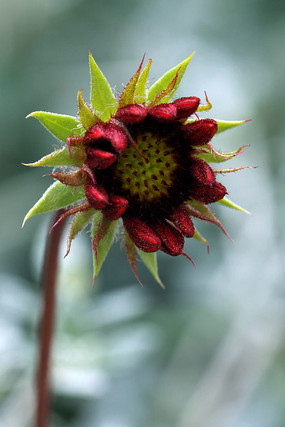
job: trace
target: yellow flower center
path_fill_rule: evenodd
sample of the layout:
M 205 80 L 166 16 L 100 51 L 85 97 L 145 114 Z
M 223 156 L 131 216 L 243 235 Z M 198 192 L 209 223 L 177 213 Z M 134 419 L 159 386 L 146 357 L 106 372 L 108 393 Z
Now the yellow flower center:
M 155 137 L 150 131 L 136 136 L 136 140 L 138 151 L 130 144 L 129 146 L 118 159 L 114 173 L 114 178 L 120 185 L 124 193 L 129 193 L 129 195 L 137 201 L 144 202 L 152 202 L 168 195 L 170 188 L 173 184 L 174 173 L 178 166 L 174 152 L 174 148 L 169 145 L 166 137 Z

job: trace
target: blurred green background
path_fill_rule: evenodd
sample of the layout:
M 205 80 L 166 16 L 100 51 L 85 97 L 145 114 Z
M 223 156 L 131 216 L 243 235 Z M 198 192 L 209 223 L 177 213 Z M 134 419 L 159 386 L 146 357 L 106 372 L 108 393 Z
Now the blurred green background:
M 265 0 L 179 0 L 135 0 L 0 0 L 0 119 L 1 123 L 0 168 L 1 239 L 0 254 L 0 427 L 28 427 L 32 425 L 38 320 L 41 305 L 39 283 L 44 241 L 50 219 L 48 215 L 34 218 L 21 230 L 22 218 L 52 180 L 42 176 L 46 171 L 26 168 L 20 162 L 33 162 L 59 144 L 33 119 L 25 120 L 25 116 L 36 109 L 76 115 L 76 92 L 82 88 L 85 99 L 89 96 L 88 48 L 117 93 L 135 71 L 144 53 L 153 60 L 150 83 L 196 50 L 177 96 L 202 96 L 205 89 L 214 106 L 209 117 L 228 120 L 253 119 L 249 123 L 214 138 L 215 147 L 226 151 L 250 144 L 246 153 L 231 161 L 229 167 L 251 164 L 258 167 L 222 177 L 221 181 L 227 186 L 230 198 L 250 211 L 251 216 L 221 207 L 214 209 L 235 242 L 226 238 L 220 230 L 209 224 L 200 224 L 199 229 L 210 242 L 210 255 L 198 242 L 188 241 L 185 249 L 197 264 L 197 272 L 184 257 L 172 258 L 159 253 L 160 275 L 167 288 L 163 292 L 140 263 L 139 273 L 144 284 L 142 289 L 135 280 L 119 241 L 113 247 L 93 289 L 90 240 L 87 232 L 74 241 L 70 255 L 64 260 L 65 243 L 62 249 L 58 294 L 57 321 L 52 360 L 53 399 L 51 425 L 55 427 L 284 427 L 285 411 L 284 281 L 284 259 L 285 97 L 284 78 L 285 2 Z

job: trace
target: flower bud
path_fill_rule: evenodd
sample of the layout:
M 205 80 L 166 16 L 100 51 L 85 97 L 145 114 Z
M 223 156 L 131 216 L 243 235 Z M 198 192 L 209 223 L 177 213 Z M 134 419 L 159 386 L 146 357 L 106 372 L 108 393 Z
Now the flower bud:
M 156 120 L 160 122 L 167 121 L 171 121 L 176 119 L 177 117 L 177 108 L 172 104 L 160 104 L 149 108 L 148 111 L 149 116 Z
M 201 159 L 196 158 L 192 158 L 191 164 L 190 167 L 190 175 L 193 179 L 194 180 L 194 184 L 205 186 L 209 186 L 215 183 L 216 180 L 215 175 L 213 171 L 209 165 L 204 161 Z
M 107 168 L 113 164 L 116 161 L 117 157 L 116 155 L 110 152 L 89 146 L 86 150 L 87 155 L 87 159 L 86 162 L 90 168 L 99 169 L 103 169 Z
M 87 182 L 85 185 L 85 193 L 88 200 L 91 206 L 96 209 L 102 209 L 106 207 L 108 203 L 108 195 L 107 193 L 102 186 L 95 186 L 92 182 L 90 178 L 88 178 Z
M 134 244 L 140 249 L 145 252 L 156 252 L 161 247 L 161 242 L 158 236 L 151 228 L 138 218 L 129 216 L 123 218 L 124 226 Z
M 211 186 L 193 186 L 189 192 L 190 197 L 192 197 L 197 200 L 206 204 L 217 202 L 219 200 L 223 199 L 227 192 L 226 188 L 220 183 L 216 182 Z
M 139 123 L 144 120 L 147 115 L 147 111 L 145 107 L 143 105 L 137 104 L 131 104 L 133 105 L 128 105 L 119 109 L 116 114 L 115 117 L 118 121 L 119 120 L 125 124 L 130 124 Z
M 125 212 L 129 204 L 127 199 L 117 195 L 112 195 L 109 197 L 109 201 L 110 205 L 106 207 L 103 211 L 103 213 L 106 218 L 110 220 L 116 220 L 120 218 Z
M 122 127 L 119 126 L 114 124 L 109 124 L 109 125 L 105 130 L 105 139 L 109 141 L 114 149 L 114 150 L 120 154 L 127 148 L 128 142 L 128 138 L 125 132 Z
M 194 236 L 195 229 L 193 223 L 190 217 L 189 213 L 183 205 L 178 207 L 169 215 L 169 219 L 172 221 L 175 226 L 184 236 L 189 238 Z
M 104 139 L 105 135 L 105 130 L 104 126 L 100 123 L 98 123 L 90 128 L 86 133 L 84 139 L 84 144 L 88 144 L 96 142 L 100 140 Z
M 176 100 L 172 103 L 177 109 L 177 118 L 180 119 L 187 118 L 193 114 L 197 109 L 199 105 L 200 101 L 200 99 L 196 97 L 192 96 L 194 97 L 183 97 Z
M 183 250 L 184 244 L 184 239 L 181 233 L 175 228 L 168 223 L 164 222 L 157 221 L 152 223 L 151 226 L 152 228 L 159 237 L 161 241 L 161 247 L 160 249 L 168 254 L 173 256 L 177 256 L 181 254 Z
M 212 119 L 203 119 L 201 120 L 197 120 L 191 123 L 184 125 L 182 129 L 185 139 L 188 141 L 189 145 L 198 146 L 207 144 L 212 139 L 215 134 L 217 130 L 217 122 Z

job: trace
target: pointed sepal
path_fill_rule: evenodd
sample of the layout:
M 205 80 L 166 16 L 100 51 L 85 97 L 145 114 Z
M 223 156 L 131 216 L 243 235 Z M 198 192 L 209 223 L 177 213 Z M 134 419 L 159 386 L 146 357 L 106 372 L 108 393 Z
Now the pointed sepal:
M 224 233 L 228 238 L 230 238 L 228 234 L 225 229 L 221 223 L 215 216 L 208 206 L 201 202 L 199 202 L 195 200 L 192 200 L 188 202 L 187 206 L 186 206 L 191 216 L 193 216 L 202 220 L 210 222 L 218 226 Z
M 206 245 L 207 249 L 208 254 L 209 252 L 209 245 L 207 241 L 197 229 L 196 227 L 195 230 L 193 237 L 195 239 Z
M 92 230 L 93 259 L 93 284 L 94 284 L 104 261 L 108 253 L 113 242 L 118 221 L 111 221 L 104 217 L 100 211 L 94 217 L 93 221 Z
M 86 175 L 82 169 L 78 169 L 78 170 L 69 173 L 59 172 L 53 172 L 55 173 L 45 175 L 53 178 L 68 186 L 76 187 L 84 185 L 86 180 Z
M 56 150 L 53 152 L 43 157 L 39 160 L 33 163 L 23 163 L 24 166 L 35 167 L 51 167 L 70 166 L 81 167 L 86 159 L 86 153 L 81 149 L 76 147 L 72 147 L 69 152 L 68 148 L 64 147 Z
M 85 195 L 84 187 L 77 187 L 73 188 L 65 185 L 58 181 L 50 186 L 38 201 L 29 211 L 25 217 L 23 222 L 23 226 L 28 219 L 36 215 L 46 213 L 51 211 L 60 209 L 76 202 L 83 199 Z
M 208 146 L 204 146 L 194 151 L 192 155 L 198 158 L 207 162 L 208 163 L 219 163 L 227 161 L 240 154 L 242 154 L 247 146 L 242 146 L 240 147 L 236 150 L 232 152 L 222 153 L 224 152 L 216 151 L 211 144 L 206 145 Z
M 238 205 L 233 202 L 229 199 L 225 197 L 217 202 L 222 205 L 236 210 L 241 211 L 247 214 L 250 214 L 250 212 Z
M 69 254 L 72 240 L 87 226 L 90 221 L 92 217 L 96 212 L 96 210 L 92 208 L 89 209 L 89 210 L 81 212 L 76 213 L 74 216 L 72 223 L 70 227 L 67 243 L 67 250 L 65 256 L 65 257 Z
M 148 63 L 143 70 L 140 75 L 137 82 L 135 89 L 134 98 L 134 102 L 137 103 L 144 103 L 146 100 L 146 87 L 149 73 L 152 62 L 151 58 Z
M 182 78 L 186 70 L 189 63 L 195 52 L 194 51 L 191 55 L 175 67 L 170 70 L 166 73 L 158 80 L 153 84 L 149 90 L 148 97 L 147 101 L 149 105 L 153 100 L 169 86 L 175 77 L 178 72 L 177 79 L 173 88 L 171 92 L 167 94 L 163 98 L 159 99 L 159 103 L 165 103 L 170 101 L 174 95 L 180 84 Z
M 251 120 L 233 121 L 228 121 L 216 120 L 218 127 L 216 134 L 217 132 L 217 134 L 233 128 L 241 125 L 250 121 Z
M 124 89 L 120 97 L 119 104 L 119 108 L 121 108 L 134 103 L 134 96 L 136 87 L 140 74 L 142 66 L 144 60 L 144 56 L 138 68 L 138 69 L 134 75 L 130 80 Z
M 83 127 L 87 130 L 91 128 L 94 125 L 100 122 L 99 118 L 97 117 L 83 98 L 82 95 L 82 91 L 81 89 L 78 93 L 77 97 L 78 107 L 78 117 Z
M 162 282 L 160 278 L 158 273 L 157 258 L 157 254 L 155 253 L 147 253 L 139 249 L 137 249 L 137 251 L 141 259 L 159 285 L 164 289 L 165 289 L 165 287 Z
M 116 113 L 118 106 L 117 101 L 107 80 L 99 68 L 90 52 L 89 53 L 90 74 L 91 80 L 91 105 L 94 109 L 96 114 L 99 118 L 105 122 L 109 120 L 110 117 Z
M 40 121 L 41 124 L 55 137 L 63 142 L 65 142 L 70 135 L 77 136 L 81 134 L 83 129 L 80 125 L 79 121 L 73 116 L 65 115 L 41 111 L 37 111 L 28 115 L 26 118 L 33 117 Z
M 128 260 L 131 267 L 137 279 L 141 286 L 143 286 L 142 283 L 139 278 L 137 271 L 136 260 L 137 262 L 137 249 L 135 245 L 129 236 L 128 232 L 124 229 L 124 243 L 127 255 Z

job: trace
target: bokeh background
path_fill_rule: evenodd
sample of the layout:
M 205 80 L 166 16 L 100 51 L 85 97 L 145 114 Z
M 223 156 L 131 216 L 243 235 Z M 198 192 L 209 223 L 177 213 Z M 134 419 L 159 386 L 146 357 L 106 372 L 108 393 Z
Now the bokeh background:
M 144 284 L 143 289 L 136 281 L 119 242 L 112 248 L 94 289 L 92 285 L 91 251 L 88 231 L 77 238 L 67 259 L 63 259 L 65 243 L 62 250 L 58 291 L 57 320 L 52 359 L 53 396 L 51 425 L 55 427 L 207 427 L 284 427 L 285 412 L 284 279 L 284 257 L 285 99 L 284 78 L 285 2 L 281 0 L 194 0 L 120 0 L 0 0 L 0 111 L 1 129 L 0 158 L 0 233 L 0 427 L 28 427 L 32 425 L 38 322 L 41 305 L 39 282 L 44 241 L 50 219 L 48 215 L 35 217 L 21 230 L 22 218 L 52 180 L 41 177 L 45 171 L 26 168 L 20 162 L 34 162 L 59 144 L 34 119 L 24 120 L 27 114 L 38 109 L 76 115 L 76 92 L 82 88 L 86 99 L 89 93 L 88 48 L 117 92 L 135 71 L 144 53 L 153 60 L 150 83 L 196 50 L 178 94 L 202 96 L 205 89 L 213 105 L 210 117 L 228 120 L 253 119 L 250 123 L 215 137 L 215 147 L 228 152 L 245 144 L 249 146 L 246 153 L 228 163 L 229 167 L 248 164 L 259 167 L 224 176 L 222 180 L 229 190 L 230 198 L 250 211 L 251 215 L 216 207 L 215 211 L 232 237 L 233 243 L 213 224 L 199 224 L 199 228 L 211 244 L 209 256 L 203 244 L 187 241 L 186 250 L 197 263 L 197 272 L 184 257 L 172 258 L 159 253 L 160 275 L 167 288 L 163 292 L 140 263 L 139 273 Z

